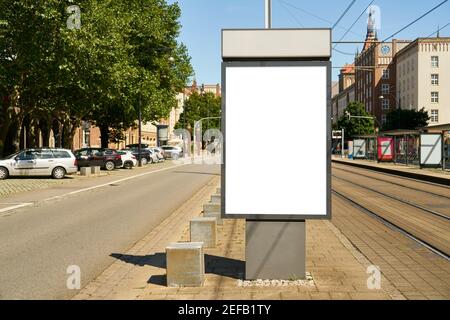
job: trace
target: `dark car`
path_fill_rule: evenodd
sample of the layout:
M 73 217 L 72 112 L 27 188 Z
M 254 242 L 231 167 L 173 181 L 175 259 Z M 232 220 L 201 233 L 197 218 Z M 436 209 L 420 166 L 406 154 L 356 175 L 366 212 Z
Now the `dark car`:
M 100 148 L 85 148 L 74 151 L 77 160 L 78 168 L 83 167 L 98 166 L 109 171 L 113 170 L 122 166 L 122 162 L 121 155 L 112 149 Z

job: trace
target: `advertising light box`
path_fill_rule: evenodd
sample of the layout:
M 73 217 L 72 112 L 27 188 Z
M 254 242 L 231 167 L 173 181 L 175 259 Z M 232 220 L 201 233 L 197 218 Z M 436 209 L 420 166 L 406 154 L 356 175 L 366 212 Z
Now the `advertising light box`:
M 330 197 L 331 193 L 331 156 L 330 63 L 317 61 L 303 62 L 282 62 L 278 61 L 248 62 L 223 62 L 223 79 L 222 126 L 224 133 L 224 162 L 222 166 L 222 215 L 226 218 L 242 218 L 260 220 L 284 220 L 331 219 Z
M 367 150 L 366 144 L 366 140 L 362 139 L 355 139 L 353 143 L 353 151 L 354 149 L 353 156 L 355 158 L 366 158 L 366 148 Z
M 442 163 L 442 134 L 420 134 L 420 165 L 423 167 L 439 167 Z

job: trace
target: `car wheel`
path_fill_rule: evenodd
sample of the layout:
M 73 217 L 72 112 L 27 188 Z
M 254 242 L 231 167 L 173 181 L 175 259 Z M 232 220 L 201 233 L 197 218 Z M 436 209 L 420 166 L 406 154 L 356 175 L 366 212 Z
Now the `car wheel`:
M 148 162 L 147 158 L 143 157 L 141 159 L 141 163 L 143 166 L 147 165 L 149 161 Z
M 133 167 L 133 166 L 132 162 L 128 161 L 124 163 L 124 168 L 127 169 L 132 169 Z
M 0 180 L 4 180 L 4 179 L 8 178 L 9 174 L 8 170 L 6 168 L 2 167 L 0 167 Z
M 107 171 L 111 171 L 115 169 L 115 165 L 114 162 L 110 161 L 107 161 L 105 164 L 105 168 Z
M 172 157 L 174 160 L 178 160 L 179 159 L 179 155 L 176 153 L 172 155 Z
M 66 170 L 64 168 L 60 167 L 57 167 L 53 169 L 52 173 L 52 177 L 55 179 L 62 179 L 64 178 L 66 174 Z

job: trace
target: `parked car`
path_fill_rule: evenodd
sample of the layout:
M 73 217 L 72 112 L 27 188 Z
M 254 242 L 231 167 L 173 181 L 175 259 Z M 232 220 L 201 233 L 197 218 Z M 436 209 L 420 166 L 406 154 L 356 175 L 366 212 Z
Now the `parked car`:
M 150 147 L 152 148 L 148 148 L 150 149 L 154 152 L 158 160 L 158 162 L 164 162 L 165 160 L 163 150 L 157 147 Z
M 137 160 L 136 158 L 130 150 L 120 150 L 122 151 L 117 151 L 117 152 L 121 157 L 123 164 L 122 163 L 122 168 L 129 169 L 131 169 L 137 165 Z
M 78 166 L 79 168 L 83 167 L 98 166 L 109 171 L 122 167 L 123 163 L 120 155 L 116 151 L 112 149 L 100 148 L 85 148 L 74 151 L 75 155 L 77 159 Z
M 50 176 L 56 179 L 62 179 L 68 174 L 74 174 L 78 171 L 77 164 L 77 160 L 73 153 L 70 150 L 62 149 L 39 148 L 41 149 L 26 149 L 11 155 L 0 161 L 0 180 L 8 178 L 10 176 Z
M 142 148 L 140 153 L 142 158 L 142 165 L 146 165 L 149 163 L 153 163 L 158 161 L 158 159 L 157 157 L 151 150 Z M 139 162 L 139 151 L 138 149 L 131 148 L 129 149 L 124 149 L 130 151 L 131 151 L 134 156 L 136 157 L 138 162 Z
M 167 146 L 162 146 L 161 148 L 164 152 L 164 156 L 166 159 L 170 158 L 175 160 L 183 156 L 183 151 L 181 147 L 175 146 L 171 146 L 165 145 Z

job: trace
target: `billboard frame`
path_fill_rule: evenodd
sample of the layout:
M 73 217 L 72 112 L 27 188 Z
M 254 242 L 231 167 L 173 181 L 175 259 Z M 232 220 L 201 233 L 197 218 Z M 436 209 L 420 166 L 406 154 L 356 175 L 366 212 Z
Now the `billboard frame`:
M 332 115 L 331 104 L 331 61 L 321 60 L 317 60 L 303 61 L 299 60 L 295 61 L 291 60 L 245 60 L 223 61 L 221 66 L 222 72 L 222 95 L 221 110 L 222 114 L 221 125 L 223 137 L 223 147 L 222 151 L 223 161 L 221 165 L 221 191 L 222 195 L 221 200 L 221 216 L 225 219 L 245 219 L 251 221 L 273 221 L 298 222 L 308 220 L 331 220 L 332 215 L 331 196 L 332 192 L 331 187 L 331 158 L 332 136 L 332 130 L 331 119 Z M 326 126 L 326 153 L 327 158 L 326 167 L 326 186 L 326 213 L 323 215 L 302 215 L 254 214 L 226 214 L 225 210 L 226 196 L 226 69 L 229 67 L 326 67 L 326 80 L 327 86 L 326 90 L 327 102 L 326 118 L 320 121 L 326 120 Z
M 419 165 L 421 169 L 424 168 L 439 168 L 443 166 L 444 156 L 444 152 L 443 147 L 444 149 L 444 135 L 441 133 L 420 133 L 419 138 Z M 439 164 L 422 164 L 422 136 L 440 136 L 441 146 L 441 159 Z

